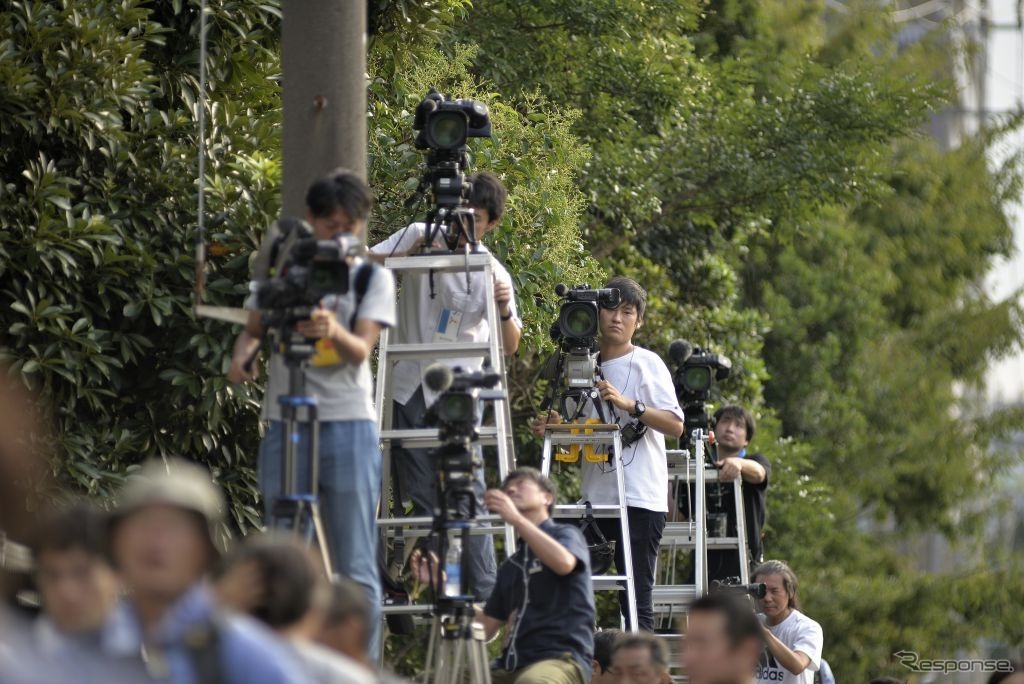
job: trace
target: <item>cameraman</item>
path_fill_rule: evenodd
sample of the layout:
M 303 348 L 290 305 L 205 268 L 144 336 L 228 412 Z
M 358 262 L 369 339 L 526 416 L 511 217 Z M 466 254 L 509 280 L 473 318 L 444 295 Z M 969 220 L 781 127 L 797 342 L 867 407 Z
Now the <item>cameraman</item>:
M 755 423 L 753 416 L 741 406 L 730 405 L 720 408 L 714 415 L 714 433 L 717 450 L 716 464 L 719 469 L 720 482 L 730 483 L 740 477 L 749 557 L 749 562 L 755 565 L 761 562 L 763 551 L 762 531 L 766 517 L 766 496 L 771 470 L 770 462 L 760 453 L 748 454 L 746 449 L 754 435 Z M 708 549 L 708 579 L 722 579 L 741 576 L 737 553 L 730 551 Z M 737 527 L 733 487 L 722 487 L 721 503 L 727 518 L 727 528 L 734 531 Z
M 408 275 L 404 278 L 398 304 L 400 324 L 393 339 L 397 343 L 489 342 L 490 337 L 486 309 L 484 273 L 471 272 L 468 293 L 465 273 Z M 392 451 L 398 501 L 412 499 L 412 516 L 431 516 L 436 503 L 436 469 L 430 450 L 396 447 Z M 404 360 L 393 365 L 391 386 L 394 400 L 393 428 L 412 429 L 429 427 L 425 417 L 438 395 L 423 385 L 423 374 L 428 363 Z M 480 172 L 471 177 L 472 192 L 468 202 L 474 213 L 477 239 L 496 229 L 505 207 L 508 191 L 494 174 Z M 494 300 L 497 305 L 504 354 L 511 355 L 517 351 L 522 329 L 517 312 L 511 276 L 502 264 L 492 257 L 494 273 Z M 494 586 L 496 569 L 493 539 L 490 535 L 472 535 L 467 550 L 467 577 L 471 593 L 479 600 L 486 600 Z M 414 222 L 370 249 L 370 258 L 382 263 L 387 257 L 418 254 L 423 244 L 426 224 Z M 482 358 L 444 359 L 446 365 L 471 372 L 482 369 Z M 478 474 L 476 486 L 479 505 L 486 488 L 482 469 Z M 490 253 L 482 243 L 477 246 L 482 253 Z
M 359 258 L 349 258 L 349 289 L 346 294 L 325 296 L 309 320 L 297 323 L 297 331 L 316 342 L 317 353 L 304 370 L 308 393 L 316 398 L 319 421 L 319 492 L 334 571 L 352 578 L 363 587 L 374 610 L 373 643 L 379 639 L 380 578 L 378 573 L 375 510 L 380 491 L 381 462 L 372 395 L 373 383 L 368 360 L 382 327 L 395 325 L 394 280 L 389 271 Z M 306 194 L 307 220 L 317 240 L 358 238 L 364 233 L 372 202 L 370 191 L 363 180 L 349 171 L 338 170 L 314 182 Z M 266 515 L 269 520 L 274 500 L 281 492 L 282 440 L 285 430 L 278 398 L 288 393 L 289 369 L 279 354 L 270 355 L 269 378 L 261 415 L 271 423 L 259 450 L 259 477 Z M 256 364 L 246 370 L 245 363 L 257 352 L 263 331 L 259 312 L 250 312 L 248 324 L 236 341 L 228 379 L 237 383 L 256 378 Z M 254 280 L 261 280 L 287 259 L 289 233 L 283 235 L 279 224 L 274 226 L 262 245 L 254 269 Z M 308 425 L 302 425 L 298 464 L 298 488 L 308 487 Z
M 494 672 L 493 684 L 583 684 L 589 681 L 593 665 L 593 630 L 596 617 L 587 546 L 582 534 L 576 526 L 556 523 L 550 516 L 557 499 L 557 491 L 552 481 L 534 468 L 522 467 L 507 475 L 501 489 L 488 490 L 485 501 L 488 509 L 513 526 L 521 540 L 516 552 L 500 566 L 494 589 L 482 611 L 477 611 L 477 621 L 482 623 L 488 640 L 492 639 L 503 625 L 508 624 L 505 648 L 499 660 L 501 669 Z M 442 576 L 437 557 L 431 551 L 429 560 L 417 549 L 409 560 L 414 574 L 420 581 L 429 582 L 432 576 Z
M 820 624 L 800 612 L 796 576 L 786 563 L 776 560 L 769 560 L 758 566 L 754 574 L 754 582 L 766 584 L 766 596 L 759 601 L 763 613 L 762 634 L 766 647 L 756 672 L 758 682 L 768 684 L 813 684 L 814 674 L 820 666 L 823 643 L 823 633 Z
M 660 541 L 666 522 L 667 504 L 665 494 L 668 487 L 665 434 L 677 438 L 684 430 L 683 413 L 679 406 L 669 369 L 657 354 L 632 343 L 633 336 L 642 325 L 646 306 L 646 291 L 632 279 L 619 276 L 609 280 L 604 287 L 619 289 L 621 303 L 614 309 L 601 307 L 599 311 L 599 364 L 603 378 L 596 383 L 602 401 L 610 403 L 614 409 L 611 419 L 621 427 L 635 423 L 644 433 L 634 444 L 623 448 L 624 478 L 639 629 L 650 631 L 653 626 L 653 593 L 655 567 Z M 617 504 L 618 500 L 613 463 L 588 463 L 584 458 L 581 498 L 595 504 Z M 603 518 L 598 520 L 601 531 L 609 541 L 615 540 L 615 567 L 622 575 L 624 563 L 619 520 Z M 547 418 L 541 417 L 534 424 L 535 434 L 543 435 L 546 422 L 561 423 L 562 417 L 552 410 Z M 628 597 L 623 590 L 619 595 L 622 614 L 628 615 Z M 596 417 L 596 411 L 590 405 L 587 417 Z

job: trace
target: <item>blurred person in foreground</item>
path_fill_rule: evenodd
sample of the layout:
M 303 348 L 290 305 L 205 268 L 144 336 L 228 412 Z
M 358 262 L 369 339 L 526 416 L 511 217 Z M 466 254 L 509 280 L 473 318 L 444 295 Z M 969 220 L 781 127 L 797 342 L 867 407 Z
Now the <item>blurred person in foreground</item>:
M 349 658 L 370 669 L 374 667 L 374 654 L 369 653 L 372 614 L 365 595 L 360 586 L 350 579 L 343 576 L 336 576 L 330 586 L 330 599 L 316 641 L 331 650 Z M 380 684 L 399 684 L 406 681 L 386 669 L 382 669 L 376 673 Z
M 763 646 L 759 621 L 744 598 L 726 594 L 711 594 L 698 599 L 688 609 L 683 641 L 682 664 L 689 684 L 751 684 L 754 680 L 754 674 Z
M 258 534 L 248 538 L 228 556 L 216 585 L 218 595 L 227 607 L 246 613 L 266 625 L 283 639 L 311 681 L 326 684 L 368 684 L 374 680 L 370 670 L 351 659 L 316 643 L 314 639 L 321 632 L 330 601 L 330 588 L 326 578 L 307 548 L 294 537 L 277 534 Z
M 35 575 L 43 612 L 34 624 L 34 636 L 38 648 L 47 658 L 72 662 L 85 650 L 100 648 L 103 640 L 116 637 L 117 623 L 112 619 L 120 590 L 119 581 L 107 558 L 103 519 L 97 511 L 83 503 L 51 512 L 41 521 L 32 550 L 35 561 Z
M 651 633 L 641 632 L 623 636 L 615 642 L 612 657 L 611 673 L 615 676 L 618 684 L 670 684 L 668 650 L 663 640 Z
M 623 636 L 623 631 L 616 629 L 607 629 L 596 632 L 594 636 L 593 670 L 591 677 L 591 684 L 617 684 L 619 678 L 611 672 L 612 657 L 616 641 Z
M 795 574 L 784 561 L 770 560 L 764 562 L 755 569 L 752 582 L 766 584 L 766 595 L 758 601 L 763 614 L 762 633 L 766 646 L 757 671 L 758 681 L 763 683 L 804 684 L 813 684 L 815 672 L 819 671 L 823 646 L 823 632 L 820 624 L 799 611 L 798 585 Z
M 176 459 L 166 461 L 152 460 L 131 476 L 123 489 L 108 528 L 112 558 L 126 588 L 126 599 L 117 607 L 127 627 L 118 642 L 106 646 L 112 656 L 142 657 L 151 679 L 176 684 L 204 684 L 214 682 L 245 684 L 297 684 L 308 681 L 287 649 L 271 633 L 251 619 L 220 610 L 204 580 L 219 555 L 214 535 L 216 526 L 223 520 L 224 499 L 204 468 Z
M 495 587 L 482 611 L 477 610 L 476 619 L 483 627 L 488 640 L 493 639 L 501 628 L 507 625 L 506 645 L 499 661 L 501 669 L 492 672 L 494 684 L 583 684 L 590 679 L 593 651 L 593 633 L 596 616 L 589 562 L 589 552 L 582 533 L 577 526 L 557 523 L 550 517 L 557 499 L 557 491 L 552 481 L 534 468 L 522 467 L 508 474 L 500 489 L 489 490 L 483 499 L 486 507 L 514 528 L 521 541 L 515 553 L 499 567 Z M 440 575 L 439 561 L 431 550 L 429 560 L 418 550 L 411 555 L 410 562 L 415 578 L 429 583 Z M 431 568 L 439 571 L 431 578 Z
M 987 684 L 1024 684 L 1024 662 L 1018 661 L 1011 661 L 1010 666 L 1010 670 L 992 673 L 987 681 Z

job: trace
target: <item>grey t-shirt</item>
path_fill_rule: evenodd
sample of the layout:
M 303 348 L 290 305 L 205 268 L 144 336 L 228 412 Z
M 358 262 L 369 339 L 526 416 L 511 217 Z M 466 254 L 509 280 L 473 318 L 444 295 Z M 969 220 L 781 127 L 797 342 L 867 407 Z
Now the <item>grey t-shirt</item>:
M 325 421 L 364 420 L 377 420 L 373 402 L 373 381 L 368 360 L 356 365 L 340 361 L 330 341 L 320 340 L 317 346 L 317 352 L 306 371 L 306 394 L 317 398 L 319 419 Z M 357 315 L 357 320 L 370 320 L 389 327 L 395 325 L 395 283 L 392 273 L 383 267 L 375 266 Z M 288 368 L 279 354 L 272 354 L 269 363 L 269 379 L 262 412 L 263 419 L 281 420 L 281 412 L 277 398 L 288 393 Z M 357 258 L 349 268 L 350 286 L 346 295 L 329 295 L 320 301 L 323 306 L 336 314 L 338 320 L 347 330 L 355 307 L 355 279 L 361 265 L 368 262 Z

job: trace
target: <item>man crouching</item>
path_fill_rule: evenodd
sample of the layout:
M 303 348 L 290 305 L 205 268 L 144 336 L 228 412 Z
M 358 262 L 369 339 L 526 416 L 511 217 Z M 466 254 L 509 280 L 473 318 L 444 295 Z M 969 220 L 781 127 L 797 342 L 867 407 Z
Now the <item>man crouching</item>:
M 499 670 L 493 672 L 494 684 L 586 684 L 591 666 L 595 612 L 587 545 L 580 530 L 575 526 L 556 523 L 550 517 L 557 498 L 556 486 L 536 469 L 523 467 L 509 474 L 500 489 L 488 490 L 484 500 L 486 507 L 514 528 L 520 540 L 516 552 L 499 567 L 495 587 L 483 610 L 478 610 L 476 618 L 484 627 L 488 640 L 493 638 L 503 625 L 507 633 Z M 415 574 L 423 581 L 428 581 L 430 563 L 416 550 L 410 561 Z M 432 567 L 439 567 L 434 557 Z

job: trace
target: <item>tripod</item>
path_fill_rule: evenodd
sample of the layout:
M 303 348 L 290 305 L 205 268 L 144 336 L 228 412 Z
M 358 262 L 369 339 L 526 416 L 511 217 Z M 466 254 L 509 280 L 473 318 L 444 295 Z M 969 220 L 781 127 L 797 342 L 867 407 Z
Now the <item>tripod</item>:
M 439 562 L 445 563 L 449 553 L 449 530 L 458 530 L 460 535 L 459 578 L 458 596 L 440 595 L 436 602 L 423 681 L 427 684 L 489 684 L 491 680 L 483 627 L 474 621 L 475 613 L 473 598 L 469 593 L 465 551 L 468 545 L 471 529 L 476 521 L 477 506 L 475 493 L 472 489 L 473 468 L 483 466 L 472 454 L 472 446 L 476 433 L 475 428 L 469 436 L 463 436 L 461 444 L 453 443 L 437 448 L 438 466 L 437 494 L 438 502 L 432 526 L 432 534 L 438 537 Z M 449 478 L 456 483 L 456 488 L 449 487 Z M 444 585 L 440 585 L 437 592 L 441 592 Z
M 328 577 L 333 577 L 333 569 L 321 514 L 318 494 L 319 472 L 319 423 L 316 397 L 305 395 L 305 367 L 316 349 L 307 339 L 293 336 L 284 342 L 282 355 L 288 369 L 289 381 L 289 393 L 278 398 L 285 428 L 282 438 L 282 488 L 272 507 L 271 527 L 293 531 L 309 544 L 316 544 L 321 554 L 324 569 Z M 298 484 L 298 448 L 301 437 L 299 411 L 306 408 L 306 423 L 309 429 L 309 485 L 307 491 L 301 491 Z

